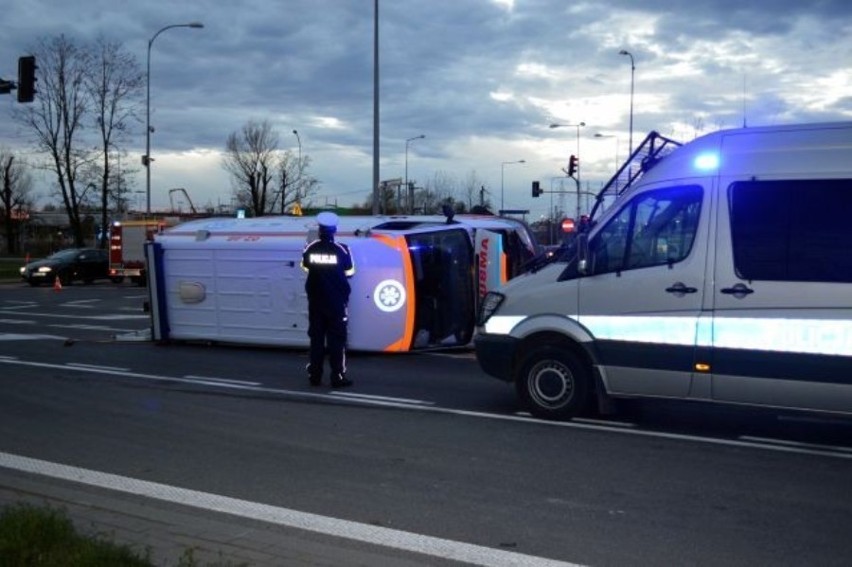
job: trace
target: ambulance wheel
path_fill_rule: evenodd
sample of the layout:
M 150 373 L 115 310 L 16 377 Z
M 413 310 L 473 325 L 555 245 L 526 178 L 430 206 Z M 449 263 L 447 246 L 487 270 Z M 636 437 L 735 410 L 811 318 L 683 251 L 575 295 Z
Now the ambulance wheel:
M 592 387 L 592 377 L 590 369 L 572 352 L 552 346 L 542 346 L 530 351 L 523 361 L 516 382 L 517 392 L 524 406 L 536 417 L 553 420 L 561 420 L 573 418 L 587 411 Z

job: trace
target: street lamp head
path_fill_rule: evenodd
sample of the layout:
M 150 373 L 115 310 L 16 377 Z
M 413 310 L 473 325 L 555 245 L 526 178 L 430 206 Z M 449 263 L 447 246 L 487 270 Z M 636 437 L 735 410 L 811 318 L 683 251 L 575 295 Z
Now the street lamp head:
M 204 28 L 204 27 L 203 23 L 199 22 L 192 22 L 188 24 L 187 23 L 187 27 L 194 28 Z
M 518 163 L 522 164 L 526 162 L 524 161 L 526 160 L 522 159 L 517 162 Z
M 298 136 L 298 131 L 295 129 L 293 129 L 292 132 L 293 134 Z
M 620 56 L 621 55 L 630 55 L 630 53 L 626 50 L 623 49 L 619 51 Z
M 553 123 L 548 127 L 552 129 L 557 128 L 561 126 L 562 125 L 557 123 Z

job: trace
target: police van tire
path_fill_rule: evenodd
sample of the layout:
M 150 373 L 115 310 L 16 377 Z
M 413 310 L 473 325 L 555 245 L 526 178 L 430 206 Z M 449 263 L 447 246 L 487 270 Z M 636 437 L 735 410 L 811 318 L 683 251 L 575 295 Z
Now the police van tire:
M 584 414 L 589 408 L 589 401 L 592 388 L 592 376 L 589 368 L 575 355 L 569 351 L 552 346 L 542 346 L 529 352 L 522 362 L 516 382 L 516 388 L 523 405 L 536 417 L 553 420 L 569 419 Z

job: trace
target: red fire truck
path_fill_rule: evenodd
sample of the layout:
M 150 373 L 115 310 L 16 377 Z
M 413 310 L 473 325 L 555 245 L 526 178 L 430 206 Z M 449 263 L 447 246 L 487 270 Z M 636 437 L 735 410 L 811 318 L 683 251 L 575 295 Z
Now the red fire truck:
M 110 279 L 115 283 L 122 283 L 127 276 L 134 284 L 146 286 L 144 243 L 153 240 L 154 235 L 160 232 L 169 226 L 175 225 L 177 221 L 161 217 L 142 220 L 133 220 L 117 221 L 113 223 L 110 232 L 109 273 Z

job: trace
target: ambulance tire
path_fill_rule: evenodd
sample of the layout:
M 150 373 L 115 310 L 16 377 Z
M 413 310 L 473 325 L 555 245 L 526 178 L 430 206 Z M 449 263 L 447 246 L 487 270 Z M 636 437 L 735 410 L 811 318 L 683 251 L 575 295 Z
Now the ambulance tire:
M 532 349 L 523 360 L 516 381 L 517 393 L 524 406 L 536 417 L 551 420 L 564 420 L 579 416 L 589 411 L 590 406 L 589 402 L 593 387 L 591 369 L 569 350 L 548 345 Z

